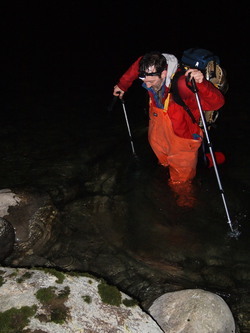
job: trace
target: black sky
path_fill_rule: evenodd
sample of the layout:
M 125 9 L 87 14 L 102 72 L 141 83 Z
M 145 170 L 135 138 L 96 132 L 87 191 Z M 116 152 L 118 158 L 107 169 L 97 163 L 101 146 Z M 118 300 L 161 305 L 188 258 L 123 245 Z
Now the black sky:
M 139 56 L 147 51 L 156 50 L 174 54 L 180 57 L 184 49 L 196 46 L 212 50 L 219 55 L 224 66 L 229 69 L 241 68 L 248 61 L 246 40 L 249 32 L 248 27 L 248 4 L 241 5 L 231 3 L 227 1 L 208 2 L 180 1 L 157 1 L 149 3 L 138 1 L 98 1 L 88 2 L 77 0 L 70 1 L 13 1 L 2 3 L 2 17 L 1 22 L 3 35 L 2 52 L 4 57 L 2 71 L 5 88 L 12 87 L 19 82 L 27 80 L 36 85 L 49 84 L 55 81 L 59 84 L 66 84 L 73 81 L 88 81 L 91 86 L 97 79 L 102 86 L 112 85 L 129 65 Z

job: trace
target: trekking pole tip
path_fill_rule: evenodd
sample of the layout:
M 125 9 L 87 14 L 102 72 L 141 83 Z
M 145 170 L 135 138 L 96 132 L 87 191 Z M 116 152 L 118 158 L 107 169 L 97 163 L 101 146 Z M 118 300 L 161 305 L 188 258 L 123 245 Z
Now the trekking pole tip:
M 231 220 L 229 218 L 228 223 L 230 227 L 231 231 L 230 233 L 229 231 L 229 236 L 234 238 L 238 239 L 238 237 L 239 237 L 241 233 L 238 229 L 238 226 L 237 226 L 234 228 L 233 228 Z
M 139 157 L 138 156 L 134 151 L 133 155 L 136 160 L 139 160 Z

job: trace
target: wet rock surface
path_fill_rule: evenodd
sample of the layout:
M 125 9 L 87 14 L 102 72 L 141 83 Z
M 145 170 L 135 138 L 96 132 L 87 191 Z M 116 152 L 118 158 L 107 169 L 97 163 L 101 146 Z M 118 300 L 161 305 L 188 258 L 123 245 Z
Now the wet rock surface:
M 2 218 L 0 218 L 0 261 L 3 261 L 6 257 L 10 255 L 13 250 L 14 245 L 15 241 L 15 234 L 14 229 L 11 223 Z
M 57 210 L 49 196 L 45 193 L 34 192 L 32 189 L 19 190 L 21 189 L 6 192 L 2 191 L 0 194 L 0 201 L 5 204 L 6 209 L 2 209 L 2 213 L 4 217 L 13 228 L 13 237 L 12 248 L 4 259 L 6 263 L 15 266 L 23 265 L 24 266 L 42 265 L 46 264 L 47 260 L 44 256 L 45 252 L 49 253 L 51 249 L 57 242 L 58 237 L 62 232 L 66 232 L 66 230 L 61 223 L 59 217 L 59 211 Z M 10 203 L 8 199 L 11 194 L 16 201 L 16 205 Z M 57 246 L 58 252 L 60 250 Z

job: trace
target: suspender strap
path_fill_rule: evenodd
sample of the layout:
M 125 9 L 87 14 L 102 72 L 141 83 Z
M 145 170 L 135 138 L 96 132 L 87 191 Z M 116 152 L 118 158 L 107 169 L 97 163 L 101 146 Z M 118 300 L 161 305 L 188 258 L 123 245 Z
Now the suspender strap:
M 182 106 L 191 118 L 193 123 L 197 123 L 197 122 L 194 116 L 189 108 L 185 103 L 181 97 L 179 93 L 178 86 L 178 84 L 177 83 L 180 76 L 183 75 L 183 71 L 181 70 L 179 71 L 177 71 L 172 80 L 171 87 L 171 91 L 174 101 L 178 104 Z

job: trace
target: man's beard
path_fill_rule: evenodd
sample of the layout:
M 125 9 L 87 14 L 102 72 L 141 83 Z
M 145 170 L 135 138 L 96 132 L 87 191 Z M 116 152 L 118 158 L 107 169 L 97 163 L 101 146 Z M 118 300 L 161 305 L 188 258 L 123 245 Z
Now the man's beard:
M 162 82 L 158 85 L 154 87 L 153 86 L 153 90 L 157 93 L 159 93 L 162 87 L 164 79 L 163 81 L 162 79 Z

